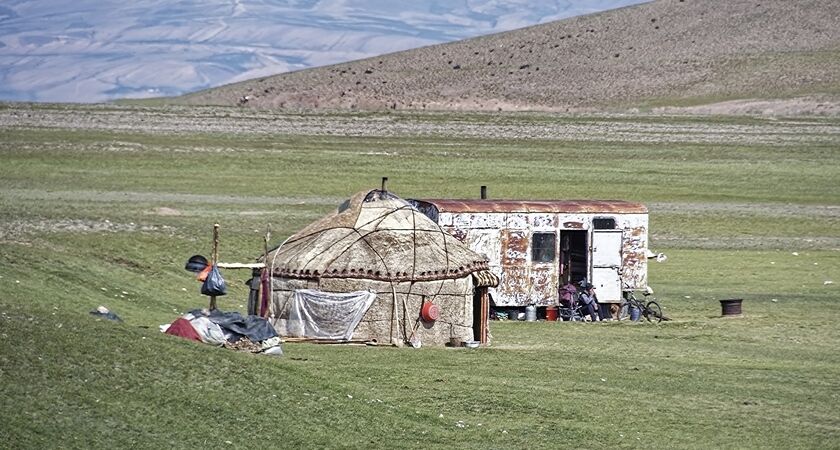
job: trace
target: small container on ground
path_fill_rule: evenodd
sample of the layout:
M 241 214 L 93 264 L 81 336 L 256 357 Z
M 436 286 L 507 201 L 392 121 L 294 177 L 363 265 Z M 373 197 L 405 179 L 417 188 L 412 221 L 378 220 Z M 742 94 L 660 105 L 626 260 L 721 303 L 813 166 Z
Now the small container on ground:
M 738 298 L 731 299 L 724 299 L 720 300 L 721 307 L 722 311 L 722 316 L 738 316 L 742 314 L 742 299 Z

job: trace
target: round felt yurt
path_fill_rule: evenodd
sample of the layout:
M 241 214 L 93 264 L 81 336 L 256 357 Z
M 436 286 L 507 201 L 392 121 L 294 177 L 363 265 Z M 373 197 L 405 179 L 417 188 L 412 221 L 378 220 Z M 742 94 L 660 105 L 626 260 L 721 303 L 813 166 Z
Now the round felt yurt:
M 358 193 L 340 206 L 337 211 L 311 224 L 268 253 L 265 262 L 271 277 L 272 295 L 268 313 L 271 321 L 281 336 L 343 341 L 374 341 L 380 343 L 423 345 L 439 345 L 476 340 L 487 342 L 487 287 L 498 285 L 498 278 L 487 271 L 487 258 L 474 252 L 404 200 L 385 190 L 372 190 Z

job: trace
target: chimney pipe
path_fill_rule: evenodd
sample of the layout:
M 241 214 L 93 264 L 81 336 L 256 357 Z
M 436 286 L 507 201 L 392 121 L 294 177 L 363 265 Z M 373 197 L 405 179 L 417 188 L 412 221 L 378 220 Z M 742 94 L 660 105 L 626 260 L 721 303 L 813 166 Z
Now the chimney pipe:
M 483 199 L 487 199 L 487 186 L 482 185 L 480 189 L 480 197 L 483 201 Z
M 382 177 L 381 189 L 382 191 L 386 191 L 386 184 L 388 180 L 388 177 Z

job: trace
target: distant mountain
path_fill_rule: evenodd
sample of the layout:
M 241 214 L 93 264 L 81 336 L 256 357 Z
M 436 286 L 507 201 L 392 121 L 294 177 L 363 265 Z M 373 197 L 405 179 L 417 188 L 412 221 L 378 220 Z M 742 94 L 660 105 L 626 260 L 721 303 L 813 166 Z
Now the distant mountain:
M 565 111 L 674 107 L 711 112 L 840 113 L 840 0 L 659 0 L 653 2 L 487 36 L 242 82 L 173 99 L 177 103 L 232 105 L 262 108 L 312 108 L 373 110 L 396 109 L 455 110 L 532 110 Z
M 640 2 L 642 0 L 589 0 L 585 2 L 522 0 L 423 0 L 401 1 L 375 0 L 133 0 L 6 0 L 0 4 L 0 100 L 71 102 L 99 102 L 113 99 L 169 96 L 248 79 L 356 59 L 507 30 Z

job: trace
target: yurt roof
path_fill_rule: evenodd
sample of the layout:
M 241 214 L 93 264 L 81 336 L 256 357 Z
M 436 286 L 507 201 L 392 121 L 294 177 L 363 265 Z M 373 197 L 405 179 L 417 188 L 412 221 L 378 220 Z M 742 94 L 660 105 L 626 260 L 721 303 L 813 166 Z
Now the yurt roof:
M 269 252 L 266 263 L 274 275 L 292 278 L 356 278 L 389 281 L 421 281 L 460 278 L 471 273 L 487 269 L 487 258 L 474 252 L 404 200 L 387 191 L 374 190 L 359 192 L 339 207 L 337 211 L 311 224 L 288 239 L 279 247 Z

